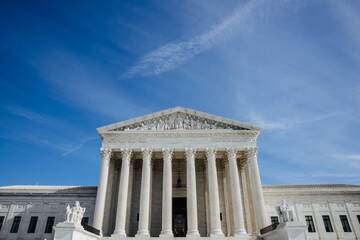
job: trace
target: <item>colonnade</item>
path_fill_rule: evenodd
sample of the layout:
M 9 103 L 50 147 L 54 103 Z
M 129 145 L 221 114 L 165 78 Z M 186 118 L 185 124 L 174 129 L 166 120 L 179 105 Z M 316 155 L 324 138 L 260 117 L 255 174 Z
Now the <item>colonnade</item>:
M 220 218 L 220 208 L 216 162 L 216 156 L 217 150 L 214 148 L 206 148 L 205 152 L 209 195 L 210 227 L 210 236 L 223 236 Z M 244 213 L 237 161 L 237 149 L 233 148 L 227 148 L 226 151 L 229 168 L 229 185 L 231 194 L 234 228 L 234 235 L 239 236 L 246 233 L 244 218 Z M 149 231 L 150 198 L 151 168 L 151 162 L 153 150 L 149 148 L 141 148 L 142 156 L 142 166 L 138 230 L 136 236 L 150 236 Z M 197 210 L 195 159 L 196 153 L 196 149 L 190 148 L 185 148 L 187 192 L 187 236 L 199 236 Z M 162 227 L 160 236 L 173 236 L 172 227 L 172 167 L 173 149 L 163 147 L 162 151 L 164 164 L 163 165 L 162 212 Z M 126 237 L 126 233 L 125 229 L 129 181 L 130 163 L 132 154 L 132 150 L 128 148 L 121 149 L 122 157 L 121 175 L 119 179 L 119 187 L 116 218 L 115 229 L 113 235 L 117 236 Z M 259 171 L 257 161 L 257 148 L 251 148 L 246 150 L 248 161 L 247 167 L 252 187 L 253 200 L 258 228 L 265 227 L 265 210 Z M 102 161 L 94 215 L 93 226 L 97 229 L 102 230 L 104 215 L 108 174 L 112 149 L 102 147 L 101 151 L 102 157 Z

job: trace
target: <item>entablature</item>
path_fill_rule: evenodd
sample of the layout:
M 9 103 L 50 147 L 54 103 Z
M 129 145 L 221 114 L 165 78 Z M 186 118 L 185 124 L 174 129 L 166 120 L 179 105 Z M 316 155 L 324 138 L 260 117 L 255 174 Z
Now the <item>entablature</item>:
M 221 148 L 235 147 L 236 148 L 242 147 L 243 148 L 256 147 L 256 141 L 259 131 L 241 131 L 207 130 L 209 131 L 201 130 L 194 130 L 190 131 L 143 131 L 139 132 L 135 131 L 104 133 L 100 134 L 103 140 L 102 148 L 120 148 L 124 147 L 137 148 L 157 148 L 161 149 L 166 147 L 182 149 L 186 147 L 202 148 L 203 149 L 210 147 Z

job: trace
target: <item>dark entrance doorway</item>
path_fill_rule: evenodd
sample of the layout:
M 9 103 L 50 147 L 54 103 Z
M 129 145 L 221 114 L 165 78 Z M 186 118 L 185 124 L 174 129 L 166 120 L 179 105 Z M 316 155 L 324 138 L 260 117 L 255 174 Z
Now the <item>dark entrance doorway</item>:
M 187 228 L 187 215 L 186 202 L 186 198 L 173 198 L 173 232 L 175 237 L 184 237 L 186 236 Z

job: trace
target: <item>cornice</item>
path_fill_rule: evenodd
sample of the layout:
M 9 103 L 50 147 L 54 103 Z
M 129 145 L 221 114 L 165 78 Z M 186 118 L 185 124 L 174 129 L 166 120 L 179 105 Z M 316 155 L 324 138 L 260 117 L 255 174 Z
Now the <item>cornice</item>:
M 248 130 L 227 130 L 216 129 L 212 130 L 161 130 L 153 131 L 149 130 L 139 131 L 119 131 L 107 132 L 99 133 L 100 136 L 139 136 L 137 135 L 146 136 L 162 136 L 166 137 L 181 136 L 207 136 L 211 135 L 212 136 L 235 135 L 249 135 L 258 137 L 257 136 L 259 135 L 260 131 Z
M 289 195 L 319 195 L 317 194 L 324 195 L 340 195 L 347 194 L 354 195 L 352 194 L 359 195 L 360 193 L 360 185 L 340 184 L 308 184 L 304 185 L 271 185 L 262 187 L 264 196 L 269 196 L 274 194 Z
M 7 190 L 96 190 L 97 188 L 97 186 L 65 186 L 47 185 L 40 186 L 38 185 L 16 185 L 12 186 L 6 186 L 0 187 L 0 191 Z
M 264 185 L 262 186 L 263 190 L 266 189 L 278 189 L 299 188 L 305 189 L 310 188 L 359 188 L 360 190 L 360 185 L 344 184 L 304 184 L 302 185 Z

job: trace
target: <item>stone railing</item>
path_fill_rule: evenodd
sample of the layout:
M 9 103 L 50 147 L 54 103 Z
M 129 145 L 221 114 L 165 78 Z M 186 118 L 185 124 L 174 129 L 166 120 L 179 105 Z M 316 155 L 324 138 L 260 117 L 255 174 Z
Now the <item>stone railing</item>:
M 100 230 L 97 229 L 89 225 L 85 224 L 82 225 L 84 229 L 85 230 L 92 233 L 100 236 Z
M 276 229 L 279 224 L 280 223 L 274 223 L 266 227 L 261 229 L 260 232 L 261 235 L 265 234 L 272 231 Z

